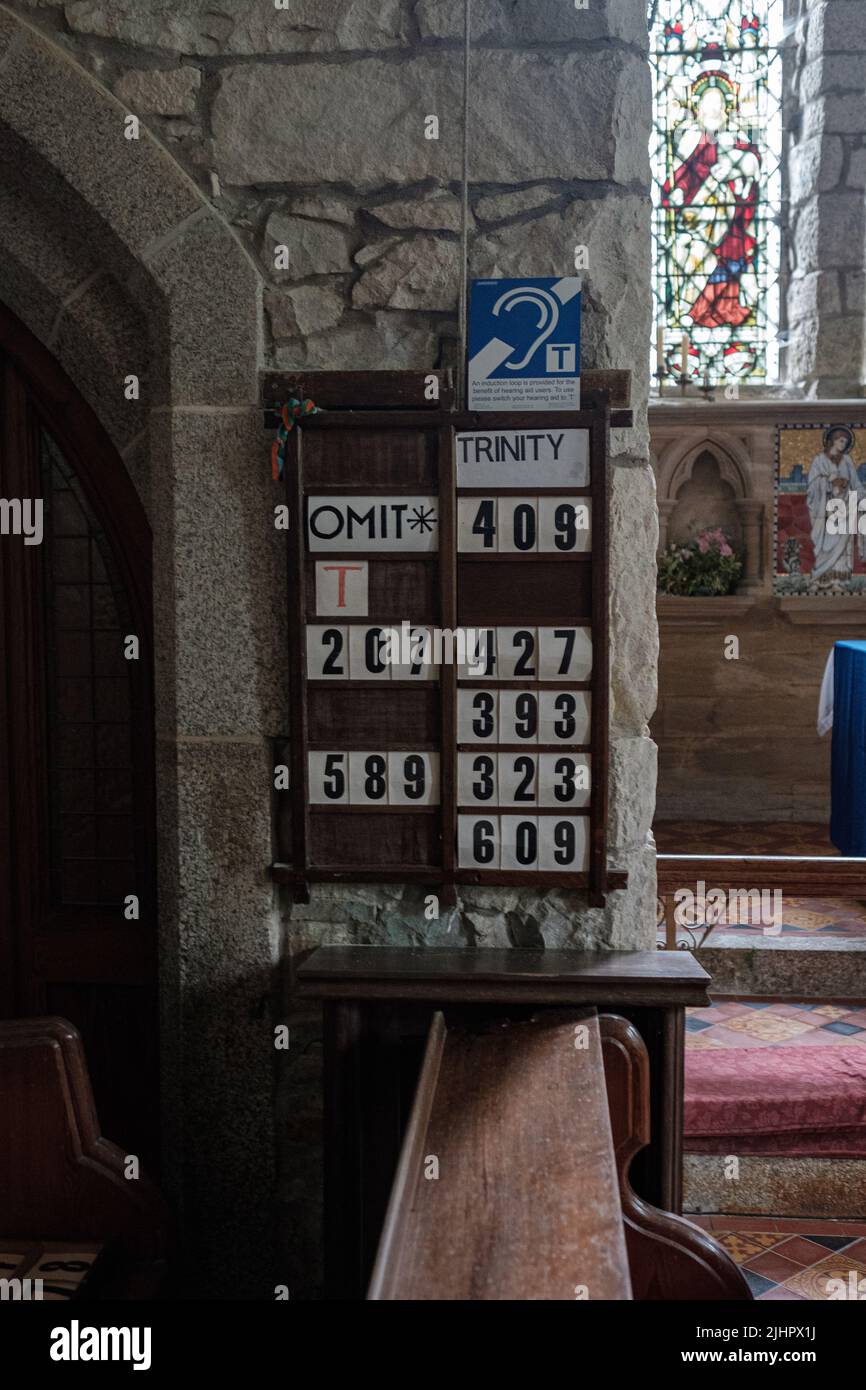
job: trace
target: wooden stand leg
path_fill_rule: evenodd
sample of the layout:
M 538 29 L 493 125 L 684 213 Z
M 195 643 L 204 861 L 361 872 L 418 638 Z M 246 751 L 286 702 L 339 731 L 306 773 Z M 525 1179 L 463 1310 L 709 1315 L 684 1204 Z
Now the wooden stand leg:
M 363 1297 L 362 1168 L 361 1163 L 361 1011 L 358 1003 L 343 1001 L 325 1004 L 324 1031 L 324 1214 L 325 1298 L 332 1300 L 355 1300 Z

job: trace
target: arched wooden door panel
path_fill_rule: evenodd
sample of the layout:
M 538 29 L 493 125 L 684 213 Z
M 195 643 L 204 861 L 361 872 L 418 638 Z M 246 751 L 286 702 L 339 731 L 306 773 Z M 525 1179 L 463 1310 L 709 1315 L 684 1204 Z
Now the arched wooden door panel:
M 157 1025 L 151 575 L 151 535 L 145 512 L 110 440 L 56 362 L 7 310 L 0 306 L 0 787 L 0 1015 L 11 1018 L 58 1012 L 74 1022 L 83 1036 L 103 1132 L 153 1165 L 156 1151 Z M 14 532 L 38 500 L 42 502 L 42 534 L 35 506 L 30 511 L 31 537 Z M 127 638 L 138 638 L 138 659 L 126 659 Z

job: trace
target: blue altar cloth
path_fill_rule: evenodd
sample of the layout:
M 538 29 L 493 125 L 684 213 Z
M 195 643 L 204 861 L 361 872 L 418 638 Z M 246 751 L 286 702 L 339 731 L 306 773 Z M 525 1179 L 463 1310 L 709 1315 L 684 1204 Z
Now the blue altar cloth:
M 834 646 L 834 700 L 833 711 L 830 839 L 843 856 L 866 857 L 866 641 L 837 641 Z

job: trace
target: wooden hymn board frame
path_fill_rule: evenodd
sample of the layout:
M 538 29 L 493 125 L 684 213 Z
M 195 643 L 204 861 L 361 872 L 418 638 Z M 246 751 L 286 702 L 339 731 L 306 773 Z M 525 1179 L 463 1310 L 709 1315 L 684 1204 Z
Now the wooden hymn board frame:
M 310 882 L 411 882 L 432 887 L 447 905 L 459 884 L 550 886 L 587 892 L 592 906 L 604 905 L 607 890 L 625 886 L 626 875 L 607 871 L 609 672 L 608 468 L 611 413 L 607 393 L 589 391 L 580 412 L 480 413 L 445 410 L 323 410 L 290 433 L 286 458 L 290 736 L 288 810 L 272 876 L 306 896 Z M 532 462 L 515 465 L 519 486 L 464 485 L 457 458 L 458 436 L 505 432 L 577 440 L 588 461 L 588 480 L 532 484 Z M 399 630 L 403 622 L 422 629 L 494 631 L 496 675 L 470 675 L 455 664 L 382 670 L 378 629 Z M 473 732 L 490 724 L 466 722 L 475 695 L 496 711 L 493 736 L 485 747 Z M 489 795 L 490 780 L 458 784 L 458 758 L 461 771 L 480 767 L 496 779 L 493 803 L 466 802 L 457 791 Z M 574 529 L 563 524 L 589 506 L 589 548 L 572 549 Z M 494 503 L 495 539 L 473 518 L 474 501 Z M 325 572 L 335 577 L 346 612 L 335 612 L 334 588 L 325 591 Z M 569 739 L 584 713 L 589 693 L 589 730 Z M 589 792 L 574 790 L 588 755 Z M 344 539 L 351 524 L 373 540 Z M 581 673 L 589 633 L 592 670 Z M 517 743 L 517 731 L 536 730 L 530 743 Z M 458 538 L 461 500 L 470 506 Z M 524 697 L 524 714 L 516 721 L 515 700 Z M 426 519 L 434 508 L 436 531 Z

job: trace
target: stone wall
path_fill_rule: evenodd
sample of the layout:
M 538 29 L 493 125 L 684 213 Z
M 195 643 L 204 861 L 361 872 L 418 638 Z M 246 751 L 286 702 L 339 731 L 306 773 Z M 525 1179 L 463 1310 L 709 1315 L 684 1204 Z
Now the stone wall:
M 56 326 L 88 304 L 89 263 L 70 267 L 59 312 L 41 325 L 38 308 L 64 238 L 48 221 L 76 164 L 88 170 L 74 214 L 100 261 L 105 283 L 62 360 L 102 417 L 116 413 L 107 384 L 130 353 L 150 392 L 147 441 L 124 418 L 114 432 L 150 510 L 157 564 L 156 590 L 164 1058 L 168 1181 L 197 1254 L 200 1290 L 268 1297 L 278 1281 L 300 1296 L 315 1289 L 317 1260 L 319 1017 L 292 1007 L 292 972 L 299 953 L 321 942 L 652 947 L 655 938 L 654 854 L 647 837 L 654 799 L 655 753 L 646 725 L 655 703 L 657 644 L 654 610 L 655 496 L 645 427 L 650 332 L 648 143 L 650 112 L 645 0 L 592 0 L 584 11 L 560 0 L 474 0 L 470 262 L 472 274 L 568 274 L 577 246 L 586 247 L 584 362 L 633 369 L 636 429 L 613 434 L 610 844 L 614 865 L 629 872 L 629 887 L 592 912 L 578 894 L 493 891 L 466 893 L 461 912 L 426 921 L 419 896 L 399 888 L 317 889 L 308 907 L 274 903 L 268 883 L 268 741 L 287 727 L 279 617 L 284 594 L 268 521 L 267 451 L 245 366 L 254 355 L 260 368 L 400 368 L 456 365 L 460 251 L 462 4 L 453 0 L 260 0 L 18 0 L 8 6 L 70 55 L 69 82 L 48 63 L 39 69 L 37 110 L 27 112 L 17 168 L 39 170 L 34 150 L 50 126 L 50 162 L 64 169 L 57 187 L 47 181 L 32 286 L 14 259 L 0 264 L 0 292 L 53 347 Z M 121 135 L 124 110 L 142 119 L 141 158 L 160 145 L 171 157 L 183 192 L 183 234 L 160 231 L 152 185 L 120 177 L 131 148 Z M 126 225 L 156 225 L 137 236 L 157 287 L 98 240 L 107 187 Z M 140 305 L 148 329 L 118 337 L 107 331 L 112 297 Z M 293 1029 L 290 1053 L 272 1055 L 272 1024 L 286 1019 Z M 439 140 L 425 139 L 426 117 L 439 118 Z M 288 269 L 278 269 L 274 248 L 288 247 Z M 265 1247 L 275 1229 L 280 1247 L 272 1263 Z M 161 295 L 173 296 L 178 314 L 167 317 Z M 271 1201 L 277 1161 L 278 1220 Z M 238 1263 L 227 1273 L 226 1245 Z
M 866 11 L 862 0 L 786 0 L 786 12 L 792 26 L 786 58 L 785 145 L 789 210 L 787 230 L 787 314 L 790 343 L 787 350 L 786 376 L 810 397 L 863 395 L 866 297 L 866 103 Z

